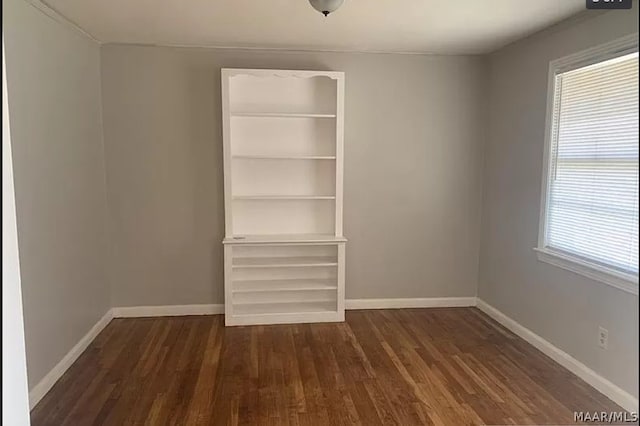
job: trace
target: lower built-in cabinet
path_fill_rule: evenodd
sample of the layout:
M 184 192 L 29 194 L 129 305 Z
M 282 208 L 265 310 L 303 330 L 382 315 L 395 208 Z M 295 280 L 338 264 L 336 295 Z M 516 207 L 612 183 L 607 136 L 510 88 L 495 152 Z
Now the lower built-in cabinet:
M 321 242 L 292 242 L 264 243 L 232 241 L 225 240 L 225 324 L 231 325 L 265 324 L 344 321 L 344 285 L 345 241 Z

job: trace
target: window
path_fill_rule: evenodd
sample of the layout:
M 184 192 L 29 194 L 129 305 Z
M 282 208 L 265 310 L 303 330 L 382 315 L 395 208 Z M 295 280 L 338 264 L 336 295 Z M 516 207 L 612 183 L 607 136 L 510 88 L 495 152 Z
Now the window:
M 638 290 L 638 160 L 639 156 L 638 109 L 638 53 L 636 36 L 632 38 L 553 62 L 550 68 L 550 84 L 541 223 L 538 250 L 540 259 L 591 277 L 637 294 Z

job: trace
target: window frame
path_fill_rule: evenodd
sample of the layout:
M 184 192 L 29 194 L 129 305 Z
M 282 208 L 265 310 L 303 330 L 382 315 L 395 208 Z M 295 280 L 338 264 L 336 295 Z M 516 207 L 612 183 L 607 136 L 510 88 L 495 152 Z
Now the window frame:
M 541 192 L 540 211 L 537 247 L 533 249 L 537 252 L 538 260 L 576 273 L 632 294 L 638 295 L 638 275 L 629 274 L 586 259 L 557 250 L 547 246 L 546 236 L 547 232 L 547 209 L 550 192 L 550 164 L 551 146 L 553 139 L 551 134 L 553 121 L 556 75 L 632 53 L 638 52 L 638 32 L 628 36 L 570 55 L 549 62 L 544 149 Z

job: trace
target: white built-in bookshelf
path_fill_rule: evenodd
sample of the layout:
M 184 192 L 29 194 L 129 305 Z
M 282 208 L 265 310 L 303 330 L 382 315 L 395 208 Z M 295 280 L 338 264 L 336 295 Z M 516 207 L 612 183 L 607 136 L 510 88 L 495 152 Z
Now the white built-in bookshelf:
M 222 94 L 224 162 L 225 222 L 224 257 L 225 289 L 225 325 L 236 325 L 344 321 L 345 240 L 342 227 L 343 180 L 344 72 L 247 69 L 222 69 Z

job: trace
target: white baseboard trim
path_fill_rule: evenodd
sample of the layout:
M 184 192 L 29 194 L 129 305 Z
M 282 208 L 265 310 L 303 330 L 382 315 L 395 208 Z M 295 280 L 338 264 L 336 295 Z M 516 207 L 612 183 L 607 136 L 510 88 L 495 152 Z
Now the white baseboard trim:
M 87 333 L 38 384 L 31 389 L 29 393 L 29 397 L 30 409 L 33 409 L 35 406 L 46 394 L 60 378 L 85 350 L 89 345 L 97 336 L 109 323 L 113 318 L 112 309 L 109 309 L 104 315 Z
M 350 299 L 346 300 L 346 310 L 375 309 L 418 308 L 443 307 L 462 307 L 475 306 L 476 302 L 476 297 L 447 297 L 443 298 L 418 298 L 414 299 L 410 298 L 372 299 Z M 192 305 L 137 306 L 125 307 L 116 307 L 112 308 L 114 318 L 158 317 L 163 316 L 211 315 L 224 313 L 224 304 L 195 304 Z
M 467 307 L 476 305 L 476 297 L 441 297 L 437 298 L 396 298 L 374 299 L 346 299 L 345 304 L 347 310 L 380 309 L 418 308 L 451 307 Z
M 638 412 L 638 399 L 633 396 L 597 373 L 582 363 L 543 338 L 506 315 L 484 301 L 478 298 L 477 301 L 477 307 L 486 314 L 548 356 L 565 368 L 572 372 L 598 391 L 628 411 Z
M 120 307 L 112 308 L 114 318 L 156 317 L 169 316 L 205 315 L 224 314 L 224 304 L 194 304 L 192 305 L 175 305 L 153 306 L 142 306 Z

